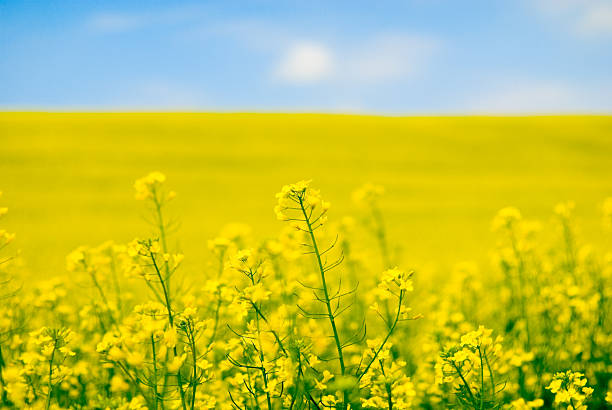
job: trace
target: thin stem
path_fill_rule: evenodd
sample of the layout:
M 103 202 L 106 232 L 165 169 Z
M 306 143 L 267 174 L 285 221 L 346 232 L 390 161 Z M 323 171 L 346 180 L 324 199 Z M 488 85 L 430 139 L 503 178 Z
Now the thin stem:
M 395 318 L 391 326 L 390 326 L 386 336 L 383 341 L 379 347 L 376 351 L 373 357 L 361 374 L 357 377 L 357 381 L 361 380 L 369 370 L 372 365 L 376 360 L 392 334 L 398 323 L 401 312 L 401 307 L 404 296 L 404 290 L 400 290 L 400 294 L 398 302 L 398 306 Z
M 313 253 L 315 254 L 320 274 L 321 282 L 324 295 L 324 302 L 328 313 L 328 317 L 330 322 L 337 351 L 338 353 L 338 357 L 341 373 L 344 376 L 346 372 L 342 348 L 334 316 L 332 310 L 326 281 L 325 272 L 318 246 L 310 220 L 309 216 L 304 205 L 302 197 L 298 197 L 300 207 L 304 217 L 304 220 L 307 226 L 307 231 L 309 234 L 313 248 Z M 343 408 L 346 408 L 348 400 L 348 394 L 345 390 L 344 395 L 344 399 Z
M 156 349 L 155 340 L 152 334 L 151 337 L 152 352 L 153 364 L 153 381 L 152 381 L 155 403 L 155 410 L 157 410 L 159 397 L 158 396 L 158 389 L 157 368 L 157 364 Z
M 114 363 L 118 365 L 118 366 L 125 375 L 129 378 L 132 383 L 133 386 L 135 386 L 136 390 L 140 393 L 150 407 L 151 404 L 147 396 L 142 389 L 142 388 L 140 384 L 141 383 L 139 378 L 132 375 L 124 364 L 119 361 L 115 361 L 117 362 L 112 362 Z
M 154 253 L 150 252 L 150 256 L 156 273 L 160 282 L 165 300 L 169 323 L 171 328 L 174 328 L 174 320 L 172 312 L 169 293 L 167 289 L 156 261 Z M 182 386 L 182 379 L 180 371 L 180 368 L 179 368 L 176 375 L 177 379 L 178 388 L 181 399 L 183 410 L 186 410 L 187 408 L 185 400 L 185 393 Z M 178 352 L 175 344 L 173 348 L 174 357 L 178 357 Z
M 455 369 L 457 373 L 461 379 L 463 383 L 466 388 L 472 402 L 474 405 L 476 402 L 476 400 L 473 394 L 469 385 L 463 375 L 461 371 L 454 361 L 451 360 L 450 362 Z
M 486 354 L 486 350 L 484 356 L 488 371 L 489 372 L 491 385 L 493 399 L 495 397 L 495 393 L 496 388 L 495 385 L 494 376 L 491 367 L 489 363 L 488 357 Z
M 388 409 L 391 410 L 393 409 L 392 391 L 390 383 L 386 381 L 386 376 L 384 370 L 383 362 L 379 361 L 380 366 L 382 375 L 385 379 L 385 388 L 387 393 Z
M 267 405 L 269 410 L 272 410 L 272 406 L 270 394 L 268 390 L 268 383 L 267 374 L 264 363 L 264 358 L 260 327 L 259 316 L 256 316 L 256 322 L 258 339 L 259 349 L 259 358 L 261 366 L 260 369 L 261 370 L 266 394 Z
M 48 383 L 48 392 L 47 396 L 45 409 L 47 410 L 50 408 L 51 398 L 53 387 L 52 379 L 53 375 L 53 364 L 55 353 L 57 346 L 57 335 L 54 335 L 54 343 L 53 348 L 49 362 Z
M 2 346 L 0 343 L 0 385 L 5 386 L 5 382 L 3 376 L 3 369 L 5 366 L 5 364 L 2 352 Z
M 193 367 L 192 369 L 193 373 L 192 382 L 193 384 L 192 391 L 191 410 L 194 410 L 196 395 L 196 391 L 198 383 L 197 370 L 197 358 L 195 338 L 190 324 L 189 326 L 189 331 L 188 338 L 190 343 L 190 347 L 192 354 Z
M 158 227 L 160 234 L 160 239 L 162 244 L 162 248 L 164 253 L 168 253 L 168 250 L 166 237 L 165 224 L 163 216 L 162 208 L 162 204 L 159 198 L 156 189 L 153 192 L 153 202 L 154 202 L 157 219 Z M 170 293 L 170 270 L 168 262 L 166 260 L 165 265 L 165 277 L 167 285 L 166 285 Z
M 480 345 L 479 344 L 478 349 L 480 361 L 480 381 L 481 385 L 480 396 L 480 406 L 481 410 L 484 408 L 484 379 L 483 356 Z

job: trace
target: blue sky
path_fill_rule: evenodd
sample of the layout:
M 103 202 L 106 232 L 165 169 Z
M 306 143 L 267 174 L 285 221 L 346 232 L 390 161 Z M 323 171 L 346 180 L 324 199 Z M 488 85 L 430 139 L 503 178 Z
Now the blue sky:
M 612 0 L 559 0 L 469 1 L 439 0 L 369 1 L 161 1 L 48 1 L 0 0 L 0 109 L 107 110 L 292 111 L 348 112 L 396 114 L 475 113 L 612 113 Z

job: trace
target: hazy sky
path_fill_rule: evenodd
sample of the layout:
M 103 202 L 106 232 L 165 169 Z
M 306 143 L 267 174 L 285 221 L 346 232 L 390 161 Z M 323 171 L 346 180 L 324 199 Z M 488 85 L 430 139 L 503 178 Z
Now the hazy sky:
M 487 113 L 612 112 L 612 0 L 570 0 L 460 1 L 450 0 L 358 1 L 164 1 L 50 1 L 0 0 L 0 109 L 286 111 L 362 112 L 395 114 L 442 113 Z

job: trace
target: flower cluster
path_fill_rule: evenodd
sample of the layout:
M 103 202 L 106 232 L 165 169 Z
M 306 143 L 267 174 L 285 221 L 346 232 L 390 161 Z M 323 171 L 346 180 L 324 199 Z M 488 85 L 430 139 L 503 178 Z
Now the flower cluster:
M 144 200 L 152 198 L 156 195 L 156 193 L 159 188 L 166 180 L 166 176 L 159 172 L 151 172 L 146 176 L 137 180 L 134 184 L 135 194 L 135 198 L 138 200 Z
M 300 181 L 296 183 L 283 186 L 282 190 L 276 194 L 277 204 L 274 209 L 276 215 L 279 220 L 294 222 L 296 228 L 304 230 L 308 229 L 306 223 L 306 219 L 308 219 L 307 225 L 314 227 L 321 225 L 326 221 L 326 213 L 330 207 L 330 203 L 323 200 L 319 190 L 310 187 L 311 181 Z M 313 217 L 314 212 L 318 212 L 317 216 Z
M 276 216 L 286 222 L 278 234 L 258 241 L 258 233 L 239 221 L 225 225 L 210 241 L 202 243 L 202 267 L 186 269 L 183 255 L 174 246 L 175 223 L 168 216 L 173 191 L 167 191 L 165 175 L 154 172 L 135 182 L 136 197 L 149 206 L 153 233 L 124 244 L 109 241 L 96 246 L 79 246 L 65 258 L 67 274 L 18 286 L 13 279 L 22 273 L 11 252 L 15 236 L 0 229 L 0 408 L 82 409 L 87 408 L 135 410 L 146 409 L 353 409 L 466 408 L 470 409 L 603 408 L 612 404 L 609 382 L 612 371 L 612 253 L 598 254 L 599 244 L 587 244 L 575 232 L 572 202 L 558 205 L 549 224 L 527 219 L 514 207 L 503 208 L 491 222 L 497 238 L 490 266 L 465 260 L 449 270 L 418 272 L 398 267 L 409 263 L 392 241 L 383 217 L 382 187 L 369 184 L 357 190 L 353 198 L 361 205 L 354 215 L 327 220 L 330 206 L 308 180 L 285 186 L 277 195 Z M 609 227 L 612 213 L 611 199 L 603 203 L 604 226 Z M 0 206 L 0 217 L 7 215 L 7 209 Z
M 587 380 L 583 374 L 578 372 L 567 371 L 565 372 L 560 372 L 555 374 L 552 381 L 546 388 L 555 395 L 555 402 L 557 403 L 566 404 L 573 409 L 586 409 L 586 403 L 591 395 L 593 394 L 593 388 L 587 386 Z

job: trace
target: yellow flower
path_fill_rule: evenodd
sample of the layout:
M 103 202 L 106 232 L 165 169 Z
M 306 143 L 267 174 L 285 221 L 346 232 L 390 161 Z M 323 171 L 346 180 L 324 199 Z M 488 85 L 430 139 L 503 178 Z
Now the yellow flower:
M 78 268 L 82 268 L 85 264 L 85 253 L 87 249 L 86 247 L 80 247 L 67 255 L 66 260 L 66 267 L 69 272 L 73 272 Z
M 126 355 L 126 361 L 132 366 L 136 368 L 141 368 L 144 363 L 144 356 L 141 352 L 135 351 L 131 351 L 133 352 L 128 352 Z
M 275 208 L 275 212 L 279 220 L 288 220 L 289 216 L 286 212 L 293 211 L 297 212 L 298 219 L 303 218 L 302 212 L 302 208 L 310 211 L 321 207 L 321 218 L 329 208 L 331 204 L 321 199 L 320 191 L 309 187 L 311 180 L 304 180 L 296 183 L 283 186 L 280 192 L 276 194 L 277 204 Z
M 492 231 L 498 231 L 503 228 L 510 228 L 518 221 L 522 218 L 520 211 L 516 208 L 512 207 L 507 207 L 500 210 L 497 214 L 492 223 Z
M 213 366 L 209 361 L 204 358 L 203 358 L 199 360 L 198 360 L 196 364 L 197 367 L 203 370 L 207 370 L 209 369 Z
M 259 283 L 255 285 L 248 287 L 244 289 L 244 294 L 247 299 L 254 303 L 259 303 L 257 302 L 268 300 L 272 292 L 268 291 L 264 289 L 262 283 Z
M 321 404 L 326 408 L 330 408 L 334 407 L 335 409 L 335 406 L 338 402 L 337 398 L 333 395 L 326 395 L 322 397 L 321 398 Z
M 575 203 L 572 201 L 568 201 L 557 204 L 554 208 L 554 213 L 558 216 L 564 219 L 569 219 L 571 216 L 575 207 Z
M 114 361 L 119 361 L 124 359 L 126 355 L 125 354 L 121 349 L 115 346 L 112 346 L 108 351 L 107 356 L 109 360 Z
M 381 276 L 381 281 L 378 287 L 387 290 L 391 290 L 394 284 L 401 290 L 408 292 L 413 291 L 413 285 L 411 277 L 412 273 L 411 272 L 407 273 L 395 267 L 396 268 L 389 269 L 383 272 Z
M 15 239 L 16 235 L 15 233 L 10 233 L 3 229 L 0 229 L 0 241 L 3 241 L 5 245 L 11 242 Z
M 539 408 L 543 406 L 545 402 L 541 399 L 537 399 L 532 401 L 526 401 L 522 398 L 515 400 L 510 403 L 512 409 L 519 410 L 527 410 L 535 408 Z
M 578 372 L 567 371 L 565 372 L 560 372 L 555 374 L 552 381 L 546 388 L 555 394 L 555 402 L 560 403 L 568 403 L 572 402 L 573 408 L 579 408 L 593 392 L 593 388 L 586 387 L 587 381 L 583 374 Z
M 179 356 L 175 356 L 167 365 L 167 368 L 168 372 L 173 373 L 178 373 L 179 370 L 185 361 L 187 356 L 186 354 L 183 354 Z
M 139 179 L 134 183 L 135 193 L 135 198 L 138 200 L 142 200 L 147 199 L 153 197 L 155 189 L 160 185 L 164 183 L 166 179 L 165 175 L 159 172 L 152 172 L 144 177 Z
M 111 392 L 115 393 L 119 393 L 128 391 L 130 388 L 130 386 L 120 375 L 116 374 L 111 378 L 110 384 L 110 388 Z
M 456 362 L 462 362 L 468 359 L 468 352 L 464 349 L 458 351 L 453 355 L 452 360 Z
M 335 376 L 330 372 L 328 370 L 324 370 L 322 375 L 322 379 L 320 381 L 315 379 L 315 387 L 319 390 L 324 390 L 327 388 L 327 384 L 325 384 Z
M 155 241 L 152 241 L 149 247 L 149 251 L 154 254 L 156 254 L 160 252 L 161 250 L 161 246 L 159 241 L 157 240 L 153 240 Z
M 176 331 L 174 327 L 169 327 L 164 333 L 163 338 L 163 342 L 167 348 L 173 348 L 176 346 L 177 340 L 177 335 Z

